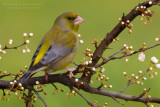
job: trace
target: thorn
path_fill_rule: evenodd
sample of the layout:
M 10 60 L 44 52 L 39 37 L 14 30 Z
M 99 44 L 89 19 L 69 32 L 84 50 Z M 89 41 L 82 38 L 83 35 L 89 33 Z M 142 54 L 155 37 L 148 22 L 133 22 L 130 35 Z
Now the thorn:
M 124 11 L 121 19 L 123 20 L 125 16 Z

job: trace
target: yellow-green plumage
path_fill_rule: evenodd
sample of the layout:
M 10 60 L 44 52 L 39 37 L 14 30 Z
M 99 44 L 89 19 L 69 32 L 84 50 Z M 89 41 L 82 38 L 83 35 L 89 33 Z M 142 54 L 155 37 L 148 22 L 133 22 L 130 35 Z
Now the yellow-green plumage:
M 35 73 L 39 71 L 39 70 L 43 70 L 49 73 L 54 72 L 58 70 L 63 69 L 68 65 L 70 64 L 76 54 L 78 45 L 77 38 L 79 24 L 83 22 L 85 20 L 82 20 L 77 13 L 73 12 L 66 12 L 58 17 L 55 22 L 53 26 L 46 34 L 40 43 L 32 59 L 32 62 L 28 71 L 27 73 L 26 71 L 26 75 L 22 76 L 22 80 L 27 78 L 31 76 Z M 79 19 L 81 19 L 81 22 L 76 21 Z

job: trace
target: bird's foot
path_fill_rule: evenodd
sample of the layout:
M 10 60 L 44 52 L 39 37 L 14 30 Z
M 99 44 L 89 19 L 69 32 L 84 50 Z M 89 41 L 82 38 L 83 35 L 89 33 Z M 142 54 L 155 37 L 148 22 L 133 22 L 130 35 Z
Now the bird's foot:
M 47 83 L 48 81 L 48 75 L 49 75 L 46 71 L 45 74 L 45 79 Z
M 72 72 L 76 70 L 77 67 L 73 67 L 75 68 L 67 68 L 63 69 L 69 71 L 69 78 L 72 78 Z

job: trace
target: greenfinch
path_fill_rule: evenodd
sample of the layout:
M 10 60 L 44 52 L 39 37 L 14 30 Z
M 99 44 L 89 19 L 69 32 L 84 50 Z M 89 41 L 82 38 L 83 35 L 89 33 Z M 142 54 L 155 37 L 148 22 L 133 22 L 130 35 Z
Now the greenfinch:
M 47 81 L 47 74 L 50 73 L 63 69 L 71 63 L 73 59 L 76 54 L 78 46 L 78 39 L 77 35 L 78 35 L 79 24 L 83 23 L 84 21 L 84 19 L 80 17 L 78 13 L 74 12 L 66 12 L 59 16 L 58 16 L 54 23 L 53 27 L 48 31 L 41 41 L 38 47 L 33 56 L 31 64 L 28 70 L 20 79 L 22 81 L 26 80 L 32 76 L 39 71 L 45 71 L 46 73 L 46 78 L 45 78 Z

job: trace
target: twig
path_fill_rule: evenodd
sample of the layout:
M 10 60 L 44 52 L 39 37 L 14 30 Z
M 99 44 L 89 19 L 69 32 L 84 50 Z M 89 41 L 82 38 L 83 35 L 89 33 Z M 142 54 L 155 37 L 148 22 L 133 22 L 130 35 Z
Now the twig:
M 10 47 L 4 46 L 6 47 L 2 48 L 2 50 L 11 49 L 17 49 L 17 48 L 22 46 L 27 44 L 26 43 L 25 41 L 24 43 L 23 43 L 20 45 L 14 47 Z
M 108 57 L 108 58 L 112 58 L 114 56 L 119 53 L 123 53 L 122 52 L 124 49 L 124 47 L 117 52 Z
M 99 64 L 94 67 L 97 68 L 103 65 L 112 60 L 119 59 L 129 56 L 131 56 L 139 52 L 143 52 L 147 50 L 155 47 L 160 45 L 160 43 L 157 44 L 149 47 L 148 47 L 144 49 L 141 49 L 141 47 L 138 51 L 134 51 L 134 52 L 129 54 L 125 54 L 121 56 L 117 57 L 115 57 L 113 56 L 119 53 L 120 53 L 121 50 L 123 50 L 123 48 L 119 51 L 110 56 L 109 57 L 108 59 Z
M 135 80 L 131 81 L 128 81 L 128 82 L 125 88 L 120 91 L 122 93 L 131 85 L 138 79 L 133 79 Z M 138 78 L 139 79 L 143 77 L 149 70 L 148 68 L 144 73 L 139 76 Z
M 124 104 L 119 101 L 114 97 L 111 98 L 116 101 L 118 103 L 124 105 Z
M 26 101 L 26 107 L 33 107 L 33 104 L 31 102 L 31 97 L 33 96 L 31 88 L 30 90 L 29 88 L 28 95 L 25 99 Z
M 73 64 L 77 66 L 79 66 L 79 64 L 77 64 L 77 63 L 72 61 Z
M 101 89 L 102 87 L 102 85 L 101 85 L 97 87 L 97 89 Z
M 143 103 L 148 107 L 149 107 L 148 103 Z
M 138 98 L 137 96 L 137 99 L 143 97 L 148 91 L 149 93 L 150 87 L 149 89 L 145 91 L 141 94 L 140 94 Z
M 3 96 L 7 95 L 6 94 L 4 90 L 5 89 L 1 89 L 3 90 Z
M 51 83 L 54 87 L 57 91 L 58 90 L 57 86 L 53 83 Z
M 3 77 L 10 76 L 10 74 L 9 74 L 5 74 L 7 75 L 1 75 L 0 78 L 1 80 Z
M 120 93 L 123 93 L 132 83 L 133 85 L 133 81 L 131 84 L 131 80 L 130 82 L 129 80 L 125 88 L 120 91 Z
M 100 107 L 101 106 L 97 106 L 95 105 L 91 102 L 89 100 L 76 90 L 74 91 L 81 96 L 90 106 L 96 107 Z
M 48 106 L 41 96 L 39 95 L 37 91 L 33 88 L 32 90 L 34 91 L 34 92 L 43 103 L 45 106 L 45 107 L 49 107 Z

